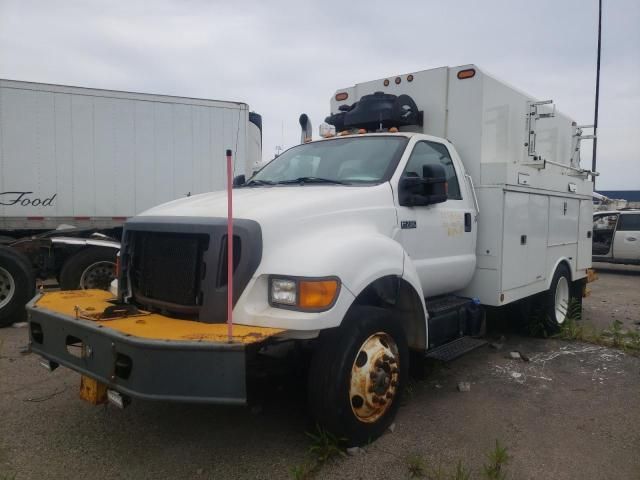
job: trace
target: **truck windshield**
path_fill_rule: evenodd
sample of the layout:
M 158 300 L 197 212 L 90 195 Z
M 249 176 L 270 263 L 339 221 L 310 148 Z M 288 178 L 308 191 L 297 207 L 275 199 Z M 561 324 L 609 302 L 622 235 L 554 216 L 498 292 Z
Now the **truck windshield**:
M 246 185 L 299 184 L 375 184 L 389 179 L 393 172 L 408 140 L 405 136 L 386 136 L 364 137 L 340 138 L 299 145 L 288 150 L 273 160 L 246 182 Z

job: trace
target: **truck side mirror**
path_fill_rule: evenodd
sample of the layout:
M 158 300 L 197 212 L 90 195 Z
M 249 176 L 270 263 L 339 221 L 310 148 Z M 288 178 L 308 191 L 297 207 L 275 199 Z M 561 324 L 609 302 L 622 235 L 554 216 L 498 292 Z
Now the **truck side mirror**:
M 233 178 L 233 186 L 236 187 L 244 185 L 246 181 L 245 175 L 239 175 Z
M 423 206 L 445 202 L 447 199 L 447 182 L 444 168 L 440 165 L 425 165 L 423 168 L 423 176 L 406 176 L 402 177 L 399 183 L 399 203 L 403 206 Z

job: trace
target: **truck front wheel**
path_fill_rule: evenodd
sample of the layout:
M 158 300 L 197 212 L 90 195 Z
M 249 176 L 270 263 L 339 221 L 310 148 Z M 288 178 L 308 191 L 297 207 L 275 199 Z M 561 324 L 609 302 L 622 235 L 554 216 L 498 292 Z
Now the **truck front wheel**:
M 324 333 L 314 354 L 309 372 L 308 387 L 310 410 L 319 424 L 340 438 L 344 438 L 348 445 L 362 445 L 382 435 L 391 423 L 400 405 L 401 397 L 408 378 L 409 354 L 405 332 L 400 324 L 383 308 L 364 306 L 354 306 L 340 327 Z

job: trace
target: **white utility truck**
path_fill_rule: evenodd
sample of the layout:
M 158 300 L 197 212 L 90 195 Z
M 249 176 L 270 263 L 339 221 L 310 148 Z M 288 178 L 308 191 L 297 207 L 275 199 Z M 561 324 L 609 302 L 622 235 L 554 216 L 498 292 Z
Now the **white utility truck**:
M 427 356 L 448 360 L 478 345 L 481 305 L 500 307 L 534 298 L 544 307 L 548 329 L 558 329 L 565 320 L 570 297 L 580 298 L 591 259 L 592 173 L 580 168 L 579 145 L 581 131 L 571 119 L 555 111 L 550 102 L 541 102 L 502 83 L 473 65 L 439 68 L 358 84 L 336 92 L 327 121 L 340 133 L 290 148 L 233 191 L 234 219 L 233 333 L 228 337 L 226 321 L 227 192 L 206 193 L 155 207 L 126 222 L 123 238 L 117 299 L 102 291 L 48 293 L 31 301 L 29 308 L 32 349 L 44 357 L 47 369 L 61 364 L 82 373 L 83 396 L 96 403 L 107 399 L 122 406 L 129 397 L 245 405 L 251 376 L 262 357 L 290 345 L 311 352 L 308 382 L 310 410 L 320 424 L 357 445 L 379 436 L 392 421 L 408 379 L 409 363 Z
M 56 277 L 63 288 L 106 288 L 112 279 L 122 226 L 125 220 L 155 205 L 178 198 L 224 188 L 225 168 L 224 148 L 233 148 L 238 159 L 238 174 L 251 174 L 261 158 L 261 118 L 243 103 L 113 91 L 6 80 L 0 80 L 0 324 L 9 322 L 32 295 L 33 278 L 27 269 L 42 279 Z

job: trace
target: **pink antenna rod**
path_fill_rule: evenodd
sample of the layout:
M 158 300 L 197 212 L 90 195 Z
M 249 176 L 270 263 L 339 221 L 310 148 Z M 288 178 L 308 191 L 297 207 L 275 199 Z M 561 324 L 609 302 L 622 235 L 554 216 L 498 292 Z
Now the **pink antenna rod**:
M 227 170 L 227 197 L 228 203 L 227 234 L 227 323 L 228 342 L 232 342 L 233 336 L 233 250 L 233 207 L 232 203 L 233 173 L 232 150 L 226 150 Z

